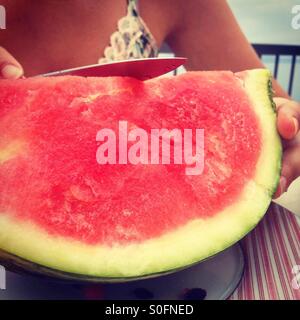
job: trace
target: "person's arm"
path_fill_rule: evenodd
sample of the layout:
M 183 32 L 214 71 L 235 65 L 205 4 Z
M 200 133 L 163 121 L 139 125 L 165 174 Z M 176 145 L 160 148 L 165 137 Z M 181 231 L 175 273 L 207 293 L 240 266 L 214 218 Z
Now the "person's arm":
M 231 70 L 235 72 L 248 69 L 257 68 L 262 68 L 263 64 L 241 30 L 226 1 L 224 0 L 186 0 L 184 1 L 180 0 L 177 7 L 181 13 L 172 30 L 168 36 L 167 41 L 173 51 L 179 56 L 189 57 L 186 66 L 187 70 Z M 275 80 L 273 86 L 277 96 L 288 98 L 288 95 Z
M 222 0 L 180 0 L 176 2 L 181 13 L 178 19 L 174 22 L 174 26 L 166 39 L 171 48 L 177 56 L 184 56 L 189 59 L 185 67 L 189 70 L 230 70 L 235 72 L 247 69 L 260 68 L 264 67 L 259 58 L 241 30 L 232 13 L 226 1 Z M 281 98 L 274 99 L 278 107 L 277 127 L 283 141 L 284 151 L 282 172 L 279 186 L 275 196 L 278 196 L 286 191 L 291 182 L 300 175 L 300 139 L 299 135 L 300 111 L 300 107 L 298 103 L 290 100 L 288 94 L 282 89 L 278 83 L 274 79 L 273 88 L 276 96 Z

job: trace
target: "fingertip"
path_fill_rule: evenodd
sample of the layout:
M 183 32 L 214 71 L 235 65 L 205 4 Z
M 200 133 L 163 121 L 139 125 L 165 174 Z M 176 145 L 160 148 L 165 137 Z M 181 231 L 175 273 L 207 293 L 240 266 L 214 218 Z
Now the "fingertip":
M 294 127 L 294 135 L 295 137 L 298 132 L 299 130 L 299 123 L 298 119 L 297 119 L 294 117 L 292 117 L 292 119 Z
M 1 70 L 1 76 L 5 79 L 17 79 L 23 76 L 23 69 L 18 66 L 10 64 L 7 64 L 3 66 Z
M 287 115 L 283 113 L 279 113 L 277 123 L 278 130 L 281 136 L 285 139 L 291 139 L 295 137 L 299 130 L 299 125 L 298 121 L 295 117 L 291 116 L 287 116 Z
M 275 199 L 279 197 L 285 192 L 286 192 L 287 186 L 287 179 L 283 176 L 281 176 L 280 179 L 277 189 L 273 197 Z
M 278 185 L 277 189 L 273 196 L 273 199 L 275 199 L 279 198 L 281 194 L 280 191 L 280 186 Z

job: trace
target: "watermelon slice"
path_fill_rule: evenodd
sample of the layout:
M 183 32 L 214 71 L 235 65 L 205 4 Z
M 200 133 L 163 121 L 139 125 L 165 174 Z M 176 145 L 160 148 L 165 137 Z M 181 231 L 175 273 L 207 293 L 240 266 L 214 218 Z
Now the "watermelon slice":
M 267 210 L 279 179 L 281 158 L 281 145 L 276 129 L 276 116 L 272 100 L 269 71 L 258 69 L 234 74 L 230 72 L 190 72 L 174 77 L 158 78 L 143 82 L 130 78 L 115 77 L 105 78 L 58 77 L 0 81 L 0 244 L 2 264 L 8 264 L 58 275 L 126 279 L 176 270 L 210 257 L 237 242 L 257 224 Z M 204 129 L 204 165 L 202 174 L 186 175 L 186 164 L 131 164 L 99 164 L 95 158 L 99 144 L 95 137 L 101 127 L 117 131 L 119 121 L 127 121 L 128 129 L 140 128 L 149 133 L 152 128 Z

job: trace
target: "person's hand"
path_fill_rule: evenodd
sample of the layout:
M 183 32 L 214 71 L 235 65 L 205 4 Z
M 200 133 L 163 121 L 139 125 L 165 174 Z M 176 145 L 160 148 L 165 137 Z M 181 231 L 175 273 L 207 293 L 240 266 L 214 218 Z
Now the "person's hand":
M 283 158 L 280 182 L 274 197 L 275 198 L 279 197 L 282 193 L 286 192 L 289 186 L 296 178 L 300 176 L 300 134 L 299 130 L 300 118 L 300 107 L 299 103 L 283 98 L 274 98 L 277 108 L 277 128 L 280 135 L 281 135 L 283 147 Z
M 0 47 L 0 79 L 17 79 L 23 76 L 23 69 L 19 62 L 6 50 L 2 47 Z

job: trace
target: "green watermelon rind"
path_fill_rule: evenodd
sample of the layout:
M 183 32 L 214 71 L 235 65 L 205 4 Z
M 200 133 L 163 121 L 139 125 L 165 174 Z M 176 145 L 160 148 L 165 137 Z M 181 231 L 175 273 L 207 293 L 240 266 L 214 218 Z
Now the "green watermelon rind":
M 274 93 L 272 86 L 271 74 L 269 70 L 260 69 L 248 71 L 248 79 L 245 83 L 245 87 L 253 104 L 257 106 L 257 109 L 261 108 L 265 109 L 265 116 L 258 112 L 256 113 L 261 116 L 261 121 L 262 131 L 265 132 L 267 128 L 270 136 L 264 141 L 270 140 L 267 150 L 268 156 L 264 158 L 267 162 L 269 157 L 274 157 L 274 161 L 270 164 L 273 166 L 262 166 L 263 169 L 258 175 L 260 179 L 256 180 L 258 185 L 261 185 L 266 188 L 271 199 L 276 192 L 279 181 L 282 163 L 282 147 L 281 140 L 277 131 L 276 120 L 277 112 L 275 103 L 273 99 Z M 260 92 L 264 87 L 267 91 L 267 95 Z M 268 175 L 270 181 L 264 178 L 265 175 Z M 267 170 L 266 173 L 263 174 L 263 170 Z M 271 172 L 275 172 L 272 176 Z
M 153 275 L 178 270 L 208 258 L 229 247 L 242 238 L 257 225 L 265 213 L 271 201 L 272 195 L 276 190 L 280 175 L 282 149 L 276 126 L 276 113 L 271 96 L 270 81 L 270 73 L 263 69 L 242 72 L 236 76 L 241 79 L 260 121 L 262 132 L 263 148 L 254 179 L 247 184 L 240 197 L 240 201 L 227 208 L 212 218 L 206 219 L 197 219 L 176 230 L 156 239 L 151 239 L 139 244 L 132 244 L 125 246 L 106 247 L 102 246 L 91 246 L 58 237 L 49 236 L 32 224 L 13 221 L 9 213 L 0 213 L 0 246 L 2 255 L 0 251 L 0 259 L 7 261 L 11 264 L 15 264 L 34 272 L 40 270 L 45 274 L 50 273 L 59 277 L 86 280 L 99 277 L 100 282 L 105 278 L 115 279 L 120 281 L 137 277 Z

